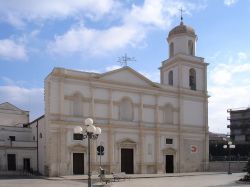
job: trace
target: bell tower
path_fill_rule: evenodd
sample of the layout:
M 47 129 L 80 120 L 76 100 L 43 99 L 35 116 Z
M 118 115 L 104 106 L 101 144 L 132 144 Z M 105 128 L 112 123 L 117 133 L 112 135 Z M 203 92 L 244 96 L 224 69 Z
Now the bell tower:
M 167 39 L 169 50 L 169 54 L 167 59 L 163 61 L 160 68 L 161 82 L 162 87 L 166 89 L 166 93 L 171 93 L 176 96 L 176 106 L 178 110 L 177 112 L 176 118 L 178 122 L 178 150 L 177 159 L 179 164 L 178 166 L 179 172 L 184 172 L 193 167 L 199 167 L 202 165 L 195 165 L 195 161 L 198 157 L 203 163 L 203 172 L 208 167 L 209 150 L 208 113 L 207 76 L 207 63 L 204 62 L 204 58 L 196 56 L 196 48 L 197 36 L 194 29 L 184 24 L 182 18 L 180 24 L 172 29 L 169 33 Z M 185 151 L 192 147 L 194 145 L 201 151 L 195 155 Z M 187 164 L 185 160 L 193 160 L 193 163 Z M 189 132 L 196 132 L 190 136 Z
M 192 90 L 193 91 L 207 91 L 207 65 L 204 61 L 204 58 L 198 57 L 196 55 L 196 48 L 197 36 L 194 29 L 184 24 L 181 16 L 181 21 L 179 25 L 173 28 L 169 33 L 167 39 L 168 44 L 169 48 L 169 54 L 168 59 L 162 62 L 162 66 L 160 67 L 161 75 L 161 84 L 169 86 Z

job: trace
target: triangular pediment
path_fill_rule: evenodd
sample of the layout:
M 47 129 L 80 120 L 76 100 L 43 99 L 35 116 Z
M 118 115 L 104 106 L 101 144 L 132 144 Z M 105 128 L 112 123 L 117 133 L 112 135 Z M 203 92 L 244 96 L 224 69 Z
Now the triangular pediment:
M 120 141 L 120 144 L 136 144 L 136 142 L 130 139 L 124 139 Z
M 124 139 L 123 139 L 117 142 L 118 147 L 123 148 L 136 148 L 137 143 L 134 141 L 128 138 Z
M 100 77 L 101 80 L 105 80 L 115 82 L 127 84 L 131 84 L 141 86 L 156 86 L 156 84 L 141 74 L 131 68 L 127 66 L 119 69 L 118 69 L 102 74 Z
M 0 109 L 5 110 L 20 111 L 24 111 L 22 110 L 17 107 L 13 105 L 8 102 L 6 102 L 1 104 L 0 105 Z
M 87 151 L 87 147 L 83 145 L 80 143 L 75 143 L 70 145 L 69 144 L 68 149 L 71 151 L 86 152 Z
M 168 147 L 170 148 L 166 148 L 161 151 L 165 154 L 169 154 L 172 155 L 176 154 L 176 150 L 174 148 Z

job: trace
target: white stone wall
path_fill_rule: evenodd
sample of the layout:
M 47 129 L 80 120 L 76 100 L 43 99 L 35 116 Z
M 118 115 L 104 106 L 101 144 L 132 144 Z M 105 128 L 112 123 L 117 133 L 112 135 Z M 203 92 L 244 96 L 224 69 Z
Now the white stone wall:
M 174 156 L 174 172 L 203 171 L 207 153 L 206 150 L 205 130 L 206 125 L 205 120 L 206 107 L 204 97 L 195 93 L 191 96 L 185 93 L 191 91 L 188 89 L 179 93 L 171 88 L 160 87 L 159 89 L 153 88 L 153 83 L 135 73 L 131 70 L 124 68 L 124 70 L 114 71 L 114 74 L 110 73 L 97 76 L 92 79 L 85 73 L 67 71 L 68 78 L 61 79 L 59 75 L 53 74 L 49 75 L 46 81 L 46 85 L 45 97 L 47 108 L 45 115 L 46 139 L 45 151 L 46 155 L 44 163 L 50 176 L 67 175 L 73 174 L 73 153 L 84 153 L 84 172 L 87 173 L 87 141 L 73 140 L 73 127 L 83 125 L 84 120 L 88 117 L 92 117 L 97 125 L 101 127 L 103 131 L 98 140 L 92 143 L 91 157 L 92 165 L 94 171 L 99 165 L 100 157 L 96 155 L 96 147 L 102 142 L 105 149 L 105 154 L 102 158 L 102 166 L 109 172 L 113 171 L 117 172 L 121 171 L 121 147 L 126 146 L 134 150 L 134 173 L 153 173 L 165 171 L 165 156 L 170 154 Z M 132 108 L 133 118 L 128 121 L 121 120 L 120 115 L 120 109 L 121 101 L 125 98 L 132 102 Z M 74 104 L 75 94 L 81 95 L 79 102 L 81 105 L 82 115 L 74 115 Z M 170 123 L 166 122 L 165 110 L 166 106 L 171 107 L 173 121 Z M 198 148 L 199 152 L 190 155 L 190 146 L 194 145 Z M 173 139 L 173 144 L 166 144 L 166 138 Z M 132 82 L 138 86 L 129 85 Z M 123 77 L 129 77 L 129 81 L 125 79 Z M 181 76 L 184 80 L 185 73 Z M 178 81 L 174 79 L 174 84 Z M 120 85 L 116 81 L 121 81 Z M 190 163 L 185 162 L 188 159 Z M 73 76 L 77 74 L 77 78 Z
M 45 158 L 46 157 L 45 153 L 46 149 L 45 150 L 46 142 L 45 144 L 46 136 L 45 130 L 46 132 L 45 125 L 45 119 L 46 118 L 42 117 L 40 118 L 39 118 L 32 123 L 30 125 L 32 129 L 33 140 L 36 142 L 36 146 L 37 144 L 36 140 L 37 142 L 38 140 L 38 172 L 42 174 L 44 174 Z
M 5 103 L 0 104 L 0 125 L 7 126 L 20 126 L 21 124 L 25 124 L 29 122 L 29 112 L 27 111 L 22 110 L 7 102 Z
M 5 126 L 0 126 L 0 145 L 1 143 L 0 150 L 0 170 L 8 170 L 7 165 L 7 155 L 10 154 L 15 154 L 16 156 L 16 170 L 23 170 L 23 159 L 25 158 L 29 158 L 30 160 L 30 166 L 35 172 L 37 168 L 36 162 L 37 164 L 36 155 L 36 143 L 32 138 L 32 129 L 30 128 L 15 127 Z M 9 136 L 15 136 L 15 141 L 10 141 Z
M 172 41 L 174 44 L 174 55 L 179 54 L 179 53 L 189 55 L 188 50 L 188 41 L 191 40 L 193 42 L 194 46 L 194 55 L 195 53 L 196 45 L 196 41 L 195 37 L 193 37 L 182 35 L 181 35 L 174 37 L 169 40 L 169 45 Z
M 183 102 L 183 125 L 195 126 L 204 127 L 204 105 L 202 101 L 192 100 L 185 99 Z

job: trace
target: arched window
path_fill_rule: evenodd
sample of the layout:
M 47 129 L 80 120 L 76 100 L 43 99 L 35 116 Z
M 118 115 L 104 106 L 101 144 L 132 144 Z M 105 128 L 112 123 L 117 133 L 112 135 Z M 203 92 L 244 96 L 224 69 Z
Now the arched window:
M 171 70 L 168 74 L 168 83 L 169 85 L 173 85 L 173 71 Z
M 75 93 L 73 96 L 73 115 L 76 116 L 82 117 L 83 115 L 83 106 L 82 106 L 83 104 L 82 99 L 82 95 L 79 93 Z
M 172 57 L 174 56 L 174 46 L 173 42 L 170 43 L 169 52 L 169 56 Z
M 166 106 L 165 104 L 164 111 L 164 122 L 168 124 L 173 124 L 173 115 L 174 115 L 173 111 L 173 107 L 169 104 L 167 104 Z
M 128 98 L 123 98 L 120 103 L 119 114 L 120 116 L 120 120 L 127 121 L 132 121 L 133 119 L 133 105 L 130 99 Z
M 196 73 L 195 69 L 191 68 L 189 71 L 189 85 L 191 90 L 196 90 Z
M 194 54 L 194 47 L 193 42 L 194 41 L 190 40 L 188 42 L 188 54 L 193 56 Z

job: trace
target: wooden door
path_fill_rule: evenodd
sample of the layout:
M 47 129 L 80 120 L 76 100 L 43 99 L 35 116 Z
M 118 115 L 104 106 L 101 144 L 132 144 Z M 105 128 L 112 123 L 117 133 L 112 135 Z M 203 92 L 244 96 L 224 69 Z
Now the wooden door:
M 26 171 L 30 171 L 30 159 L 28 158 L 24 158 L 23 161 L 23 170 Z
M 7 155 L 8 165 L 8 170 L 11 171 L 15 171 L 16 169 L 16 155 L 14 154 L 9 154 Z
M 133 174 L 134 172 L 134 164 L 133 153 L 133 149 L 121 149 L 121 172 L 125 172 L 127 174 Z
M 82 153 L 73 153 L 73 174 L 84 174 L 84 154 Z
M 174 171 L 173 156 L 174 155 L 166 155 L 166 163 L 165 167 L 166 173 L 173 173 Z

